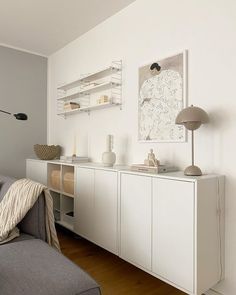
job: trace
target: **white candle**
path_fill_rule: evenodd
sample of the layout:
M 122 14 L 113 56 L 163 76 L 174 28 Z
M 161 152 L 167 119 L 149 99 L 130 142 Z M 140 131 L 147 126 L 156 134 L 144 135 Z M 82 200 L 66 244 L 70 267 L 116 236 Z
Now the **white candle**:
M 73 152 L 73 156 L 76 156 L 77 144 L 76 140 L 77 142 L 76 134 L 74 137 L 74 145 Z

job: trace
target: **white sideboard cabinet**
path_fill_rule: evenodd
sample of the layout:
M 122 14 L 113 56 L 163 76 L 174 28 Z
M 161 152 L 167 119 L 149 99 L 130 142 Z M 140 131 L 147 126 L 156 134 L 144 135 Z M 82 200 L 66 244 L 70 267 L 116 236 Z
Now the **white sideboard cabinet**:
M 192 182 L 188 182 L 165 179 L 153 179 L 153 237 L 152 241 L 153 257 L 152 271 L 164 278 L 180 286 L 189 291 L 193 292 L 194 262 L 194 227 L 195 223 L 194 216 L 195 199 L 194 192 L 194 188 L 195 184 Z
M 45 161 L 28 159 L 26 163 L 26 176 L 31 179 L 48 186 L 53 198 L 55 222 L 74 232 L 115 254 L 118 255 L 118 169 L 106 168 L 98 164 L 90 163 L 82 164 L 72 164 L 59 161 Z M 69 171 L 73 176 L 74 188 L 74 194 L 66 192 L 63 182 L 63 177 Z M 51 178 L 52 173 L 59 176 L 59 180 L 55 182 Z
M 224 271 L 223 247 L 224 243 L 224 177 L 216 175 L 205 175 L 198 177 L 189 177 L 180 172 L 157 174 L 140 173 L 127 170 L 122 167 L 107 168 L 94 163 L 71 164 L 53 161 L 27 160 L 27 177 L 48 185 L 53 198 L 55 218 L 56 222 L 126 260 L 154 276 L 191 295 L 200 295 L 212 287 L 222 279 Z M 73 193 L 67 191 L 63 181 L 63 176 L 68 174 L 73 175 L 74 187 Z M 60 177 L 59 182 L 51 179 L 52 173 Z
M 93 212 L 94 210 L 94 170 L 87 168 L 77 168 L 76 183 L 76 192 L 78 196 L 75 203 L 75 217 L 77 221 L 75 227 L 75 231 L 80 235 L 89 240 L 93 240 L 94 234 Z
M 137 265 L 149 270 L 151 269 L 151 251 L 152 247 L 151 240 L 152 232 L 151 234 L 152 224 L 152 181 L 151 177 L 142 176 L 122 173 L 121 176 L 121 220 L 120 255 L 126 260 L 133 262 Z
M 32 180 L 37 181 L 45 185 L 47 185 L 47 162 L 38 160 L 28 159 L 26 163 L 26 177 L 31 179 Z
M 117 171 L 81 167 L 77 167 L 77 174 L 76 185 L 77 195 L 75 203 L 75 232 L 102 247 L 115 254 L 118 254 L 118 191 L 117 193 L 118 185 L 118 175 Z
M 181 173 L 175 173 L 152 175 L 120 171 L 121 202 L 120 255 L 124 259 L 189 294 L 200 295 L 218 282 L 222 271 L 221 267 L 223 262 L 221 245 L 223 245 L 223 177 L 214 176 L 186 177 Z

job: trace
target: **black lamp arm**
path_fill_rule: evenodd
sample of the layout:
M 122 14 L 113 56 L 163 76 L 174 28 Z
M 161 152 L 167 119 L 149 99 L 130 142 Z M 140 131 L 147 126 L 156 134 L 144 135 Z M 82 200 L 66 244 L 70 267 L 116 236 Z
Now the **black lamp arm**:
M 5 113 L 11 115 L 12 115 L 12 113 L 2 110 L 0 110 L 0 112 Z

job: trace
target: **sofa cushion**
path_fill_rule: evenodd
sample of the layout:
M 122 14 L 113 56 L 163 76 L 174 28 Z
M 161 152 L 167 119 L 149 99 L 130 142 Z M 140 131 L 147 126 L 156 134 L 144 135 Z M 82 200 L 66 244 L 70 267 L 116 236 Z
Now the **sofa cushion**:
M 18 224 L 18 228 L 20 229 L 20 232 L 26 233 L 35 237 L 35 238 L 39 238 L 45 241 L 46 240 L 45 223 L 45 203 L 43 194 L 41 194 L 38 199 L 37 201 L 32 208 L 26 215 L 22 221 Z M 10 187 L 17 179 L 15 178 L 0 175 L 0 202 Z
M 1 295 L 10 295 L 14 294 L 21 295 L 30 295 L 34 294 L 43 295 L 77 295 L 81 294 L 86 295 L 100 295 L 100 290 L 96 282 L 87 274 L 77 266 L 61 254 L 49 246 L 44 242 L 38 239 L 32 239 L 13 243 L 5 244 L 0 246 L 0 285 Z
M 21 233 L 20 236 L 14 239 L 9 241 L 8 244 L 11 243 L 19 242 L 22 241 L 26 240 L 35 239 L 32 235 L 28 235 L 28 234 Z
M 18 228 L 19 228 L 21 233 L 23 232 L 45 241 L 46 240 L 45 221 L 45 201 L 43 193 L 42 193 L 34 205 L 31 209 L 26 215 L 22 221 L 18 224 Z

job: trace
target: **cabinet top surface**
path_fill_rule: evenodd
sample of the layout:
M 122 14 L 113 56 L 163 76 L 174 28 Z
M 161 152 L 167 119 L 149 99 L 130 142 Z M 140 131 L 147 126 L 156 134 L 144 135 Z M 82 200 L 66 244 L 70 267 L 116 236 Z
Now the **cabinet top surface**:
M 194 181 L 201 180 L 218 177 L 222 175 L 212 174 L 205 174 L 201 176 L 186 176 L 183 171 L 179 171 L 166 173 L 162 173 L 156 174 L 152 173 L 131 171 L 129 166 L 121 165 L 116 165 L 112 167 L 106 167 L 101 163 L 85 162 L 87 163 L 73 163 L 65 162 L 58 160 L 51 160 L 51 161 L 35 159 L 27 159 L 27 161 L 33 161 L 37 162 L 62 165 L 73 166 L 83 168 L 97 169 L 118 172 L 126 174 L 135 175 L 145 176 L 149 177 L 164 178 L 180 180 L 193 182 Z
M 27 159 L 27 161 L 42 162 L 40 163 L 50 164 L 54 164 L 70 166 L 74 166 L 84 168 L 99 169 L 104 170 L 108 170 L 117 172 L 119 171 L 128 169 L 130 167 L 123 165 L 114 165 L 113 167 L 109 167 L 105 166 L 101 163 L 87 162 L 77 162 L 75 163 L 62 161 L 60 160 L 49 160 L 31 159 Z
M 121 173 L 137 175 L 151 177 L 159 178 L 163 178 L 179 180 L 192 182 L 211 178 L 219 177 L 222 175 L 214 174 L 204 174 L 201 176 L 190 176 L 184 175 L 184 172 L 182 171 L 171 172 L 155 174 L 153 173 L 147 173 L 132 171 L 129 169 L 125 170 L 124 168 L 121 172 Z

